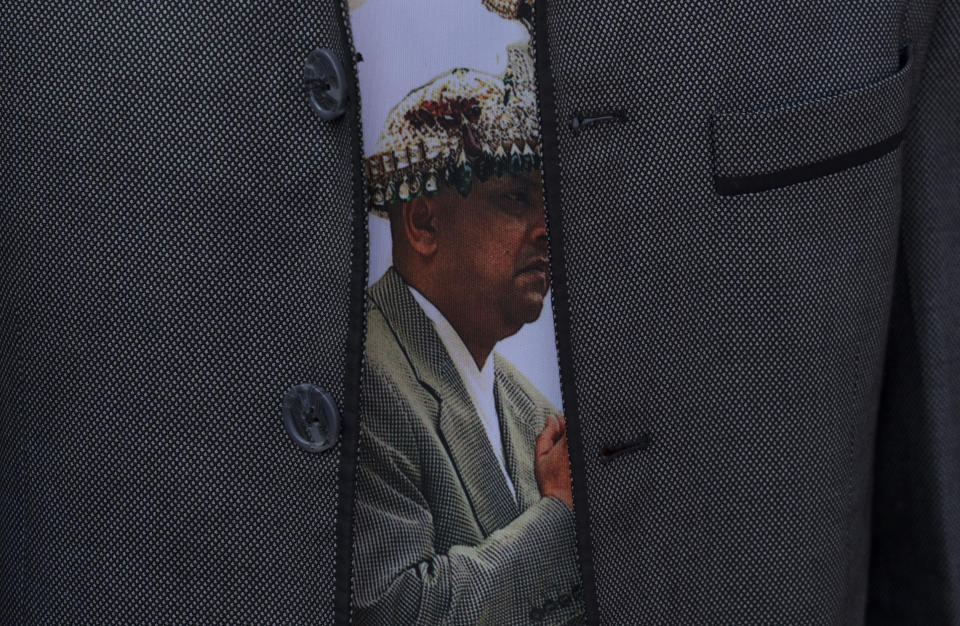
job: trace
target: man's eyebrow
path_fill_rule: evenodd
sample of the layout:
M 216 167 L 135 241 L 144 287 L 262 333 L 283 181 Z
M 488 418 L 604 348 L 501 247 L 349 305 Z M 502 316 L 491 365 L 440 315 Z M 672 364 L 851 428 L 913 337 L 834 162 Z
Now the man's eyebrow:
M 513 179 L 500 181 L 495 190 L 491 189 L 491 192 L 496 194 L 511 193 L 519 191 L 529 194 L 538 194 L 542 191 L 537 181 L 524 177 L 510 177 Z M 509 173 L 502 176 L 509 177 Z
M 535 181 L 533 181 L 525 177 L 523 178 L 516 178 L 513 180 L 508 182 L 505 186 L 511 189 L 515 189 L 521 187 L 527 190 L 532 190 L 539 189 L 539 184 Z

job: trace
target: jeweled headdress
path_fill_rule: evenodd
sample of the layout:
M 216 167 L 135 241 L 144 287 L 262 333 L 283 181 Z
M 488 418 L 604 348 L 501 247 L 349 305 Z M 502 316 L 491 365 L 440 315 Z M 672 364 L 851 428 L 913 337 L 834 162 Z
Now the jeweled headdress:
M 443 186 L 454 186 L 464 197 L 470 193 L 474 179 L 483 181 L 493 176 L 508 174 L 516 176 L 540 166 L 540 151 L 538 125 L 532 68 L 533 60 L 525 43 L 507 47 L 508 63 L 503 76 L 463 67 L 455 68 L 410 91 L 389 113 L 380 133 L 374 153 L 366 158 L 366 176 L 369 187 L 370 211 L 385 217 L 387 205 L 410 200 L 422 194 L 436 194 Z

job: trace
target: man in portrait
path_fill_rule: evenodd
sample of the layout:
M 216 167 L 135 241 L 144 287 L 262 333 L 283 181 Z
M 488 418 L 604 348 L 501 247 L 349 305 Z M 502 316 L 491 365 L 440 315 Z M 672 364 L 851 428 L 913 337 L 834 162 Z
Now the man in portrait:
M 456 624 L 577 623 L 583 620 L 565 422 L 562 413 L 494 347 L 540 317 L 549 285 L 548 251 L 533 97 L 517 70 L 502 77 L 457 67 L 414 90 L 392 110 L 379 139 L 381 150 L 366 162 L 373 211 L 389 220 L 393 264 L 368 288 L 365 355 L 354 531 L 354 610 L 359 624 Z

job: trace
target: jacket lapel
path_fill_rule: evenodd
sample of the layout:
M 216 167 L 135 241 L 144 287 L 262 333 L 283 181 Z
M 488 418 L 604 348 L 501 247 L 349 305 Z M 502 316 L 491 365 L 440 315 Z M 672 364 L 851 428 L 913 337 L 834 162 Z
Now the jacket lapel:
M 501 435 L 504 445 L 508 471 L 517 492 L 517 500 L 521 512 L 534 505 L 540 499 L 540 493 L 535 476 L 535 441 L 542 425 L 536 406 L 523 392 L 504 380 L 503 371 L 497 362 L 501 358 L 498 353 L 494 353 L 496 374 L 495 381 L 495 396 L 498 412 L 501 417 Z
M 437 400 L 439 406 L 437 418 L 438 428 L 478 522 L 486 535 L 505 526 L 517 516 L 519 512 L 462 378 L 430 321 L 410 292 L 404 280 L 391 266 L 380 280 L 370 287 L 369 298 L 378 305 L 407 357 L 417 379 Z
M 455 370 L 445 372 L 445 377 L 450 377 L 450 383 L 440 407 L 439 424 L 442 436 L 473 506 L 478 519 L 486 535 L 509 524 L 518 514 L 518 510 L 480 419 L 459 377 L 459 373 Z

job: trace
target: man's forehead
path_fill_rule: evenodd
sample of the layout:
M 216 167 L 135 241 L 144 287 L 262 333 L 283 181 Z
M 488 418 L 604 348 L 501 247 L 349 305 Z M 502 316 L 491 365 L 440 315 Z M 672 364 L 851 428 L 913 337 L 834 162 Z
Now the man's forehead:
M 541 179 L 539 173 L 529 172 L 519 176 L 515 176 L 508 174 L 493 178 L 483 183 L 492 187 L 515 188 L 519 186 L 531 188 L 539 188 Z

